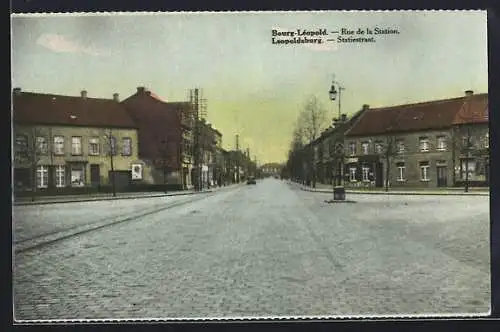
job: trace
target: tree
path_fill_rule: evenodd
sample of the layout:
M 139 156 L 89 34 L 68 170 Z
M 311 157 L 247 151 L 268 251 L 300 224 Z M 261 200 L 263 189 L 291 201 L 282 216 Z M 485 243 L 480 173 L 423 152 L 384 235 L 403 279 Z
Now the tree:
M 394 135 L 387 135 L 384 144 L 382 148 L 382 152 L 386 165 L 384 186 L 386 193 L 389 189 L 389 184 L 391 165 L 394 156 L 399 152 L 399 148 L 398 143 Z
M 299 115 L 298 121 L 297 134 L 303 135 L 303 137 L 307 144 L 306 153 L 307 151 L 307 164 L 309 164 L 308 171 L 308 179 L 312 181 L 313 188 L 316 184 L 316 176 L 315 153 L 313 143 L 320 135 L 326 124 L 326 110 L 320 103 L 318 99 L 315 95 L 312 95 L 305 103 L 303 108 Z
M 486 126 L 478 127 L 474 128 L 469 125 L 462 125 L 453 128 L 453 145 L 452 149 L 454 164 L 457 162 L 454 160 L 458 159 L 460 172 L 460 179 L 464 181 L 464 191 L 468 193 L 471 182 L 471 176 L 473 172 L 484 171 L 484 175 L 486 176 L 486 169 L 481 165 L 486 165 L 489 152 L 488 145 L 489 147 L 488 136 L 488 127 Z M 454 176 L 454 183 L 455 181 L 455 174 Z
M 31 190 L 31 200 L 34 201 L 35 199 L 37 188 L 37 170 L 41 155 L 47 152 L 48 143 L 38 139 L 44 137 L 40 135 L 40 130 L 35 127 L 30 127 L 29 129 L 16 134 L 16 142 L 14 158 L 16 164 L 25 166 L 29 171 L 29 175 Z
M 104 137 L 106 141 L 107 149 L 107 154 L 110 159 L 110 172 L 108 173 L 110 177 L 109 181 L 110 181 L 112 189 L 112 194 L 114 198 L 116 195 L 116 183 L 114 165 L 114 157 L 117 153 L 117 144 L 116 137 L 114 136 L 111 128 L 109 128 L 105 134 Z

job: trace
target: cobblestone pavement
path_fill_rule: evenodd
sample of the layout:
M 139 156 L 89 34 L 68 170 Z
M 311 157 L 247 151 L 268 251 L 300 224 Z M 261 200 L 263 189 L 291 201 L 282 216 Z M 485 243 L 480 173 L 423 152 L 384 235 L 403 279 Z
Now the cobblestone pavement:
M 36 250 L 16 255 L 14 269 L 14 306 L 16 319 L 197 318 L 204 317 L 219 318 L 268 316 L 311 316 L 485 313 L 489 312 L 490 286 L 489 261 L 489 197 L 386 196 L 356 195 L 357 204 L 327 204 L 328 194 L 312 193 L 293 189 L 284 182 L 267 178 L 252 186 L 237 187 L 205 197 L 193 203 L 146 216 L 133 221 L 68 239 Z

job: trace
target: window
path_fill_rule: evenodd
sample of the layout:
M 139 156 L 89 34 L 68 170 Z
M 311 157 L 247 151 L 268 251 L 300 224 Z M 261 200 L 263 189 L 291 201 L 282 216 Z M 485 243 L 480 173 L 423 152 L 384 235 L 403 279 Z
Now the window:
M 82 138 L 77 136 L 73 136 L 71 140 L 71 151 L 72 155 L 81 155 L 82 153 Z
M 84 178 L 84 170 L 83 166 L 79 166 L 75 165 L 76 166 L 72 166 L 71 171 L 71 185 L 75 187 L 79 187 L 84 186 L 85 183 Z
M 487 132 L 484 137 L 484 141 L 483 145 L 485 149 L 489 149 L 489 133 Z
M 16 139 L 15 150 L 17 153 L 22 152 L 26 152 L 28 148 L 28 138 L 26 135 L 18 134 L 20 135 L 16 135 Z
M 36 139 L 36 145 L 37 149 L 36 151 L 41 154 L 47 154 L 48 150 L 48 146 L 47 142 L 46 137 L 41 136 L 37 136 Z
M 123 139 L 122 145 L 123 143 L 122 151 L 122 155 L 126 156 L 130 156 L 132 153 L 132 139 L 128 137 L 124 138 Z
M 62 136 L 55 136 L 54 139 L 54 154 L 57 155 L 64 155 L 64 137 Z
M 349 170 L 349 179 L 351 182 L 355 182 L 356 180 L 356 167 L 350 167 Z
M 57 165 L 55 169 L 55 181 L 56 187 L 63 187 L 66 185 L 65 176 L 65 166 L 63 165 Z
M 475 169 L 476 175 L 481 176 L 485 176 L 486 174 L 486 166 L 485 161 L 483 161 L 477 160 L 479 161 L 476 161 Z
M 99 139 L 98 137 L 91 137 L 93 138 L 89 138 L 89 155 L 91 155 L 96 156 L 100 154 L 100 150 Z
M 361 147 L 362 145 L 362 152 L 365 156 L 366 155 L 369 153 L 369 143 L 367 142 L 362 142 Z
M 429 181 L 429 162 L 421 162 L 419 163 L 420 169 L 420 180 L 423 181 Z
M 47 188 L 48 186 L 48 167 L 46 166 L 37 166 L 36 173 L 36 180 L 37 188 Z
M 476 171 L 476 164 L 474 160 L 470 159 L 462 159 L 461 162 L 461 179 L 465 180 L 467 178 L 466 169 L 468 170 L 468 178 L 470 179 L 475 175 Z
M 378 141 L 376 142 L 375 143 L 375 151 L 377 154 L 381 154 L 383 153 L 383 149 L 382 142 Z
M 398 172 L 397 175 L 397 181 L 401 182 L 405 181 L 405 164 L 400 162 L 396 164 Z
M 446 141 L 446 137 L 444 136 L 438 136 L 437 139 L 437 150 L 440 151 L 445 151 L 447 148 Z
M 352 155 L 356 155 L 356 143 L 354 142 L 350 142 L 349 145 L 349 154 Z
M 367 182 L 371 181 L 370 180 L 369 176 L 370 174 L 370 168 L 367 166 L 363 166 L 362 169 L 362 181 Z
M 462 147 L 465 149 L 469 148 L 471 145 L 471 141 L 470 137 L 466 136 L 463 136 L 462 139 Z
M 395 141 L 396 145 L 396 152 L 400 154 L 402 154 L 406 151 L 405 150 L 404 140 L 400 139 L 399 139 Z
M 419 140 L 419 146 L 420 152 L 428 152 L 429 150 L 429 139 L 426 137 L 420 137 Z

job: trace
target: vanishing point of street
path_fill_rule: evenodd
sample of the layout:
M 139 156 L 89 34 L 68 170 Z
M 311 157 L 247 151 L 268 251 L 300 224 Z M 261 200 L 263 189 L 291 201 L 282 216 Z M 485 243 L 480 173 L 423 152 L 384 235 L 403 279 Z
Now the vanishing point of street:
M 357 204 L 326 204 L 331 194 L 306 192 L 287 182 L 270 178 L 259 180 L 255 186 L 238 185 L 219 189 L 211 193 L 193 195 L 14 207 L 14 318 L 21 320 L 55 319 L 166 318 L 373 315 L 487 313 L 490 301 L 489 196 L 373 195 L 349 195 Z

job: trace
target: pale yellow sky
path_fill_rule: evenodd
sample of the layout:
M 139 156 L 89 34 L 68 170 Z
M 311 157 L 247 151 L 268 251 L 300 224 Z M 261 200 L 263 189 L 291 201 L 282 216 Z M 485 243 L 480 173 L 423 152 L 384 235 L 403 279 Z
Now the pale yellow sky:
M 222 13 L 138 15 L 13 17 L 12 22 L 12 84 L 28 91 L 76 95 L 85 88 L 90 96 L 109 98 L 117 91 L 123 99 L 135 92 L 137 86 L 144 85 L 169 101 L 186 100 L 189 88 L 200 87 L 207 99 L 209 121 L 222 132 L 225 148 L 234 148 L 236 132 L 240 134 L 241 147 L 246 148 L 262 162 L 285 161 L 293 125 L 302 106 L 309 96 L 316 95 L 332 117 L 338 113 L 337 105 L 327 98 L 333 72 L 345 88 L 342 98 L 342 111 L 351 114 L 365 105 L 380 106 L 460 96 L 469 88 L 477 92 L 487 92 L 487 53 L 486 12 L 314 12 L 292 13 Z M 329 43 L 320 47 L 298 45 L 272 45 L 272 30 L 323 29 L 331 30 L 354 29 L 398 28 L 399 35 L 378 35 L 375 43 L 356 44 Z

